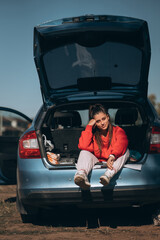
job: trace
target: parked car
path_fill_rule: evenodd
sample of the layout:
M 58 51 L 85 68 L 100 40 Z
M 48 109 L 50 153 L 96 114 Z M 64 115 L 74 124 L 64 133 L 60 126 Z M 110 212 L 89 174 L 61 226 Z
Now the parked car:
M 17 155 L 18 145 L 19 139 L 23 132 L 31 125 L 32 121 L 31 119 L 22 113 L 13 109 L 8 108 L 4 107 L 0 107 L 0 184 L 15 184 L 16 182 L 16 177 L 17 159 Z
M 23 222 L 31 221 L 41 208 L 49 207 L 74 205 L 78 207 L 102 207 L 141 206 L 160 203 L 160 121 L 153 107 L 147 98 L 148 84 L 148 76 L 151 52 L 149 35 L 147 22 L 143 20 L 118 16 L 87 15 L 48 22 L 34 28 L 34 59 L 39 76 L 42 93 L 43 105 L 38 112 L 31 126 L 22 136 L 19 143 L 17 178 L 17 205 L 22 218 Z M 105 170 L 102 165 L 96 165 L 90 176 L 91 189 L 87 190 L 80 189 L 74 182 L 74 176 L 76 172 L 76 164 L 79 153 L 78 142 L 81 133 L 85 128 L 88 122 L 88 111 L 90 104 L 101 103 L 107 108 L 113 123 L 123 128 L 128 136 L 131 156 L 124 168 L 113 178 L 108 186 L 104 187 L 99 183 L 99 179 Z M 50 153 L 60 154 L 60 159 L 56 162 L 50 157 Z

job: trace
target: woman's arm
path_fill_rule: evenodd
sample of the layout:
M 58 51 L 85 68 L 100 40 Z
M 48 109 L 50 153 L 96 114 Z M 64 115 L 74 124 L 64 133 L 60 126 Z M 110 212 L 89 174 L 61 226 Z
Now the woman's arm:
M 116 159 L 121 156 L 126 152 L 128 145 L 128 140 L 127 136 L 125 132 L 122 128 L 118 127 L 116 127 L 116 131 L 114 133 L 114 137 L 113 135 L 114 140 L 112 145 L 111 147 L 112 147 L 110 155 L 111 154 L 113 154 L 114 155 Z
M 78 148 L 82 150 L 86 150 L 92 152 L 93 152 L 93 137 L 92 128 L 93 128 L 95 124 L 95 120 L 93 119 L 92 118 L 86 127 L 86 128 L 83 132 L 82 130 L 81 137 L 80 136 L 79 141 Z

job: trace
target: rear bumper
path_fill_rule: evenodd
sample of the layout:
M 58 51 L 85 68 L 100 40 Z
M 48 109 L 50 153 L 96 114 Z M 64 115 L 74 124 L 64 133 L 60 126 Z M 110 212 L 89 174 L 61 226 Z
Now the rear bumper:
M 28 205 L 39 207 L 52 207 L 60 205 L 69 205 L 67 204 L 75 205 L 81 207 L 125 207 L 137 205 L 138 206 L 142 206 L 156 203 L 160 203 L 160 186 L 151 186 L 145 187 L 147 186 L 136 187 L 132 186 L 132 188 L 126 188 L 122 187 L 116 188 L 107 188 L 103 187 L 100 189 L 92 189 L 83 191 L 83 190 L 70 189 L 66 190 L 65 189 L 57 190 L 49 189 L 44 191 L 40 189 L 34 190 L 19 190 L 18 194 L 21 201 L 23 205 Z
M 139 171 L 127 168 L 124 168 L 113 177 L 110 183 L 107 187 L 103 187 L 99 182 L 99 178 L 104 173 L 105 169 L 95 169 L 93 170 L 89 179 L 92 187 L 87 191 L 82 191 L 74 182 L 74 176 L 76 172 L 76 169 L 62 169 L 56 168 L 51 170 L 45 167 L 41 159 L 19 159 L 17 175 L 17 184 L 18 198 L 21 206 L 42 207 L 53 207 L 59 205 L 63 206 L 69 204 L 84 207 L 92 207 L 96 206 L 105 207 L 114 207 L 140 205 L 140 206 L 157 203 L 160 203 L 160 154 L 151 154 L 147 159 L 140 172 Z

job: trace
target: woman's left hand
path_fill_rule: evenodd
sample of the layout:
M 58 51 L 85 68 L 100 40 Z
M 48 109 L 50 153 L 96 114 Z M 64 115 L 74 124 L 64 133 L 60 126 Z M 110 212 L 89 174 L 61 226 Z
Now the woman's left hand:
M 107 167 L 112 170 L 113 170 L 113 164 L 115 159 L 111 156 L 111 157 L 108 158 L 107 163 Z

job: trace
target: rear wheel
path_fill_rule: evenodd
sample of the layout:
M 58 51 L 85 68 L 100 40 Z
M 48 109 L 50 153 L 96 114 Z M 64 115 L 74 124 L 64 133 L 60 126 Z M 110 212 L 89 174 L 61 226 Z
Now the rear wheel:
M 17 192 L 16 202 L 17 208 L 21 216 L 22 222 L 25 223 L 33 223 L 37 221 L 38 220 L 39 212 L 39 208 L 34 207 L 34 208 L 30 206 L 24 205 L 19 198 L 18 191 Z
M 38 214 L 21 214 L 21 218 L 23 223 L 33 223 L 37 222 L 38 218 Z

